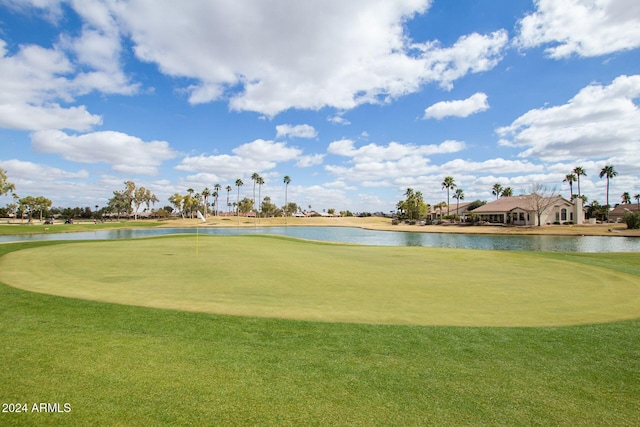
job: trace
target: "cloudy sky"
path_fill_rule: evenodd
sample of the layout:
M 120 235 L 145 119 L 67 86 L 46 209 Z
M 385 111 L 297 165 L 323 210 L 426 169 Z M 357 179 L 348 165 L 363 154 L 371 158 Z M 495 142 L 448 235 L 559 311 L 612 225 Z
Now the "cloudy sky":
M 588 173 L 581 180 L 582 192 L 591 200 L 605 201 L 605 181 L 597 177 L 604 164 L 613 164 L 619 175 L 611 183 L 611 200 L 617 202 L 624 191 L 640 194 L 640 3 L 636 0 L 219 0 L 0 0 L 0 163 L 21 197 L 45 195 L 57 206 L 102 206 L 127 179 L 152 190 L 165 205 L 170 194 L 244 181 L 240 197 L 252 195 L 251 174 L 258 173 L 266 180 L 261 192 L 280 205 L 284 203 L 283 176 L 290 175 L 289 200 L 316 210 L 392 211 L 408 186 L 420 191 L 431 204 L 447 199 L 440 182 L 450 174 L 469 200 L 490 200 L 493 183 L 512 187 L 517 195 L 538 182 L 570 195 L 563 178 L 579 165 Z M 1 207 L 11 198 L 0 197 Z

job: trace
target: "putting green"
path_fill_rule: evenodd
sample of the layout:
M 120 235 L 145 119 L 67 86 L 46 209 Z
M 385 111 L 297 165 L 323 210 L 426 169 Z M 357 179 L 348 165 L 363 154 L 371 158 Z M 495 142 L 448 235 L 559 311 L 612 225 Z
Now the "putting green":
M 229 237 L 199 236 L 197 252 L 195 235 L 140 240 L 69 243 L 12 252 L 0 258 L 0 281 L 18 288 L 43 293 L 124 304 L 226 314 L 340 322 L 392 324 L 480 326 L 543 326 L 606 322 L 640 317 L 640 287 L 637 276 L 608 269 L 518 252 L 487 251 L 406 247 L 373 247 L 317 243 L 265 236 L 239 236 Z

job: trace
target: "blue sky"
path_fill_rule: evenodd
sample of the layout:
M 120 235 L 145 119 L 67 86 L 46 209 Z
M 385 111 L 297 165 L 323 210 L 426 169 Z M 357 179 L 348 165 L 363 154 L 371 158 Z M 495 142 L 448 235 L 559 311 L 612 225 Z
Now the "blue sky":
M 568 197 L 569 189 L 561 180 L 578 165 L 588 172 L 581 180 L 581 191 L 591 200 L 605 201 L 605 181 L 597 177 L 603 165 L 613 164 L 619 175 L 611 181 L 610 200 L 617 203 L 622 193 L 640 194 L 640 4 L 635 0 L 324 0 L 302 2 L 294 0 L 183 1 L 153 0 L 0 0 L 0 163 L 20 197 L 45 195 L 57 206 L 103 206 L 127 179 L 152 190 L 165 205 L 170 194 L 229 185 L 242 178 L 241 197 L 252 197 L 252 173 L 259 173 L 265 181 L 261 194 L 281 206 L 284 202 L 283 176 L 290 175 L 289 200 L 314 210 L 391 211 L 409 186 L 422 193 L 432 205 L 447 199 L 440 182 L 450 174 L 467 200 L 491 200 L 493 183 L 512 187 L 515 194 L 527 193 L 533 184 L 544 184 Z M 12 199 L 0 196 L 0 206 Z

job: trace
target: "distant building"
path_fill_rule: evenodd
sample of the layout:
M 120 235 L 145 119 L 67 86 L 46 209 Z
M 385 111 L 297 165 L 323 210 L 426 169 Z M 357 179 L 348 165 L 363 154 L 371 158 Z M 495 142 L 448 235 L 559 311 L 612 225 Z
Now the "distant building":
M 536 195 L 524 195 L 523 196 L 503 197 L 479 207 L 468 213 L 478 215 L 481 221 L 504 224 L 519 225 L 538 225 L 538 211 L 541 211 L 540 220 L 541 224 L 566 223 L 583 224 L 585 215 L 582 203 L 582 199 L 576 198 L 574 204 L 560 196 L 536 200 Z M 543 210 L 539 207 L 547 207 Z
M 618 205 L 610 211 L 608 216 L 610 221 L 618 222 L 622 222 L 623 218 L 625 212 L 637 213 L 640 212 L 640 207 L 637 203 L 635 204 L 620 204 Z

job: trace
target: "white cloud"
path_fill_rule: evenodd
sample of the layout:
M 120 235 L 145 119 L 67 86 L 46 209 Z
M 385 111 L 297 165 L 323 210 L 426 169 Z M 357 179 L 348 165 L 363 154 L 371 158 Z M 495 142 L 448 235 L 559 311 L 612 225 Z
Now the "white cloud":
M 454 174 L 464 174 L 480 172 L 484 172 L 504 174 L 540 172 L 545 170 L 543 165 L 537 165 L 527 161 L 513 160 L 508 160 L 500 158 L 496 158 L 479 162 L 456 159 L 445 163 L 440 166 L 443 173 Z
M 535 2 L 537 11 L 520 20 L 520 34 L 516 43 L 525 48 L 552 45 L 545 50 L 551 58 L 564 58 L 574 54 L 587 57 L 603 55 L 619 51 L 634 49 L 640 47 L 640 3 L 636 0 L 539 0 Z
M 447 88 L 464 75 L 489 70 L 498 63 L 508 40 L 506 30 L 487 35 L 473 34 L 461 37 L 452 47 L 443 47 L 437 42 L 415 43 L 406 32 L 404 24 L 416 14 L 425 13 L 430 5 L 430 0 L 357 0 L 277 1 L 211 2 L 191 0 L 184 1 L 178 9 L 169 1 L 134 0 L 129 2 L 113 3 L 113 11 L 131 36 L 136 56 L 144 61 L 157 64 L 162 72 L 168 75 L 194 79 L 196 83 L 189 87 L 190 103 L 202 103 L 224 98 L 230 100 L 230 109 L 260 112 L 271 117 L 290 108 L 317 110 L 329 106 L 344 111 L 365 103 L 377 103 L 418 91 L 424 83 L 435 82 Z
M 306 124 L 298 125 L 282 124 L 284 125 L 277 125 L 276 128 L 277 133 L 275 138 L 284 137 L 310 138 L 314 138 L 317 136 L 317 132 L 314 127 Z
M 275 168 L 279 162 L 284 162 L 295 160 L 302 163 L 315 161 L 312 155 L 307 158 L 302 155 L 302 150 L 294 147 L 289 147 L 285 142 L 276 142 L 259 139 L 249 143 L 243 144 L 231 150 L 234 155 L 225 154 L 209 156 L 204 155 L 185 157 L 176 168 L 177 170 L 208 173 L 214 174 L 222 180 L 234 180 L 255 172 L 260 173 Z
M 236 154 L 242 157 L 258 160 L 265 160 L 269 161 L 280 162 L 292 160 L 302 154 L 302 150 L 294 147 L 288 147 L 286 143 L 282 142 L 267 141 L 265 140 L 259 139 L 252 142 L 241 145 L 231 151 Z
M 66 160 L 83 163 L 96 163 L 103 162 L 109 164 L 114 170 L 122 173 L 148 175 L 157 173 L 159 167 L 163 161 L 174 158 L 176 154 L 166 141 L 157 141 L 145 142 L 138 138 L 123 133 L 110 131 L 95 132 L 81 135 L 68 135 L 64 132 L 53 130 L 35 132 L 32 136 L 32 145 L 35 151 L 58 154 Z
M 520 157 L 536 157 L 546 161 L 558 161 L 578 159 L 606 159 L 615 155 L 623 162 L 629 164 L 638 163 L 640 156 L 638 148 L 640 131 L 640 108 L 632 101 L 640 96 L 640 75 L 620 76 L 608 85 L 592 84 L 584 88 L 564 105 L 531 110 L 518 118 L 510 125 L 497 129 L 498 135 L 502 137 L 501 145 L 527 148 L 520 153 Z
M 422 156 L 426 156 L 435 154 L 452 153 L 462 150 L 465 146 L 464 142 L 449 140 L 437 145 L 424 145 L 404 144 L 392 142 L 385 146 L 381 146 L 373 143 L 357 148 L 353 140 L 343 139 L 329 144 L 327 152 L 331 154 L 335 154 L 349 157 L 353 157 L 355 161 L 373 161 L 396 160 L 404 157 L 417 155 Z
M 90 129 L 94 126 L 102 123 L 102 117 L 90 114 L 84 106 L 63 108 L 56 104 L 46 104 L 41 106 L 37 106 L 28 104 L 0 104 L 0 127 L 25 130 L 68 129 L 80 131 L 85 131 Z
M 322 164 L 325 157 L 325 155 L 321 154 L 311 155 L 301 156 L 296 164 L 296 166 L 301 168 L 305 168 Z
M 425 109 L 424 116 L 425 119 L 435 118 L 439 120 L 446 117 L 467 117 L 472 114 L 488 110 L 489 109 L 489 105 L 487 101 L 487 95 L 481 92 L 479 92 L 466 99 L 462 100 L 444 101 L 436 103 Z
M 358 182 L 378 181 L 425 174 L 437 171 L 438 167 L 430 164 L 430 160 L 427 156 L 438 154 L 453 153 L 464 149 L 464 143 L 457 141 L 446 141 L 437 145 L 425 145 L 403 144 L 392 142 L 385 146 L 381 146 L 373 143 L 357 148 L 353 141 L 346 139 L 332 142 L 329 146 L 327 152 L 333 154 L 351 158 L 349 167 L 337 165 L 326 165 L 325 169 L 339 179 Z
M 63 179 L 84 179 L 88 178 L 89 174 L 85 169 L 75 172 L 70 172 L 57 168 L 27 161 L 23 161 L 16 159 L 10 159 L 12 160 L 0 161 L 0 168 L 5 169 L 12 178 L 23 179 L 34 179 L 35 176 L 39 180 L 55 181 Z

